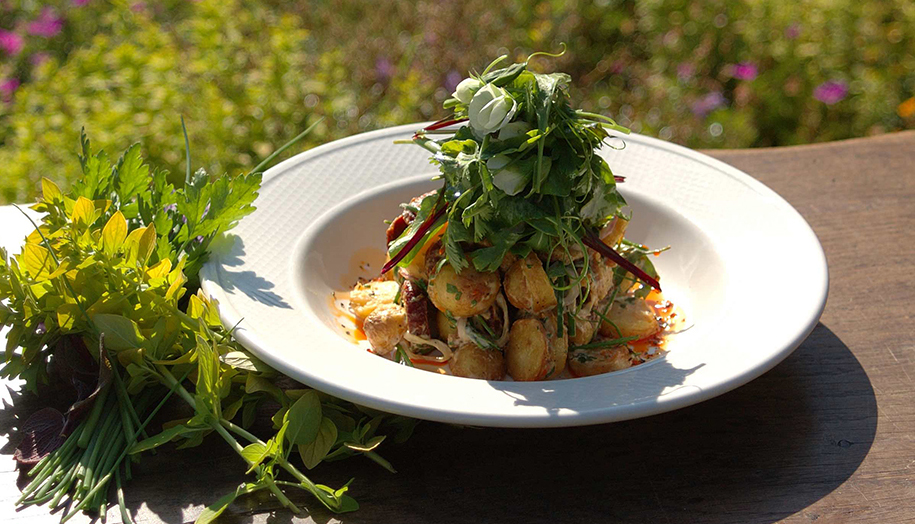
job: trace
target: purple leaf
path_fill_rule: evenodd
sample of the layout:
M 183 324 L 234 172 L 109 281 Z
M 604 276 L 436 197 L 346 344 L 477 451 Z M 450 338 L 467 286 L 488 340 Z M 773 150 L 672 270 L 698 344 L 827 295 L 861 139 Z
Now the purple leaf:
M 62 433 L 65 423 L 65 418 L 57 409 L 49 407 L 33 413 L 26 421 L 21 429 L 24 438 L 14 453 L 14 459 L 21 465 L 33 465 L 37 463 L 45 456 L 62 445 L 65 439 Z

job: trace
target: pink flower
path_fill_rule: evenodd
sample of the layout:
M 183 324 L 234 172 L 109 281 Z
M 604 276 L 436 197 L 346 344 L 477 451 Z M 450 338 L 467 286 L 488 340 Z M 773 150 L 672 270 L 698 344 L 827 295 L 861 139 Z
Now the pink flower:
M 383 57 L 376 60 L 375 69 L 376 76 L 382 81 L 387 81 L 392 78 L 395 72 L 395 65 L 387 58 Z
M 842 81 L 827 81 L 816 87 L 813 94 L 816 99 L 828 105 L 832 105 L 844 99 L 848 93 L 848 87 L 846 83 Z
M 714 110 L 725 105 L 727 101 L 721 93 L 716 91 L 707 94 L 692 104 L 691 109 L 695 116 L 703 117 Z
M 801 30 L 801 25 L 795 22 L 789 25 L 785 30 L 785 35 L 787 39 L 793 40 L 799 37 Z
M 688 62 L 684 62 L 677 66 L 677 75 L 679 80 L 683 81 L 691 79 L 695 73 L 695 67 L 692 63 Z
M 463 79 L 462 75 L 456 70 L 451 69 L 446 76 L 445 81 L 445 89 L 450 92 L 453 92 L 457 86 Z
M 20 53 L 24 45 L 24 41 L 22 37 L 15 33 L 3 30 L 0 30 L 0 46 L 7 55 L 14 56 Z
M 0 93 L 5 101 L 9 102 L 12 98 L 13 93 L 16 91 L 20 84 L 19 80 L 15 78 L 9 78 L 11 79 L 6 79 L 0 82 Z
M 64 20 L 55 14 L 52 8 L 44 8 L 38 18 L 34 21 L 28 24 L 27 30 L 29 34 L 47 38 L 50 38 L 60 33 L 63 27 Z
M 30 61 L 32 65 L 36 67 L 39 66 L 45 62 L 50 59 L 50 54 L 43 52 L 39 52 L 34 54 L 30 57 Z
M 755 63 L 749 62 L 741 62 L 731 66 L 730 73 L 732 77 L 738 80 L 743 80 L 752 81 L 758 76 L 758 69 Z
M 73 0 L 73 5 L 79 7 L 87 5 L 89 2 L 89 0 Z

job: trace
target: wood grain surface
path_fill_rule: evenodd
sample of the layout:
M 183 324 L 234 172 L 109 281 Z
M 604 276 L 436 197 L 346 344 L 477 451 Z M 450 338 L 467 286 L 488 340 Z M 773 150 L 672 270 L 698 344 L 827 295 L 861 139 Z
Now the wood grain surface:
M 915 523 L 915 339 L 912 312 L 915 284 L 915 131 L 889 135 L 818 145 L 768 149 L 706 152 L 751 174 L 786 198 L 810 223 L 825 248 L 830 268 L 830 295 L 824 315 L 812 334 L 788 359 L 758 379 L 718 398 L 678 411 L 634 421 L 579 428 L 542 430 L 476 429 L 423 422 L 407 445 L 381 447 L 400 472 L 391 474 L 363 459 L 320 465 L 310 476 L 333 487 L 355 477 L 351 492 L 362 505 L 357 513 L 334 517 L 302 497 L 314 514 L 297 518 L 263 500 L 249 498 L 232 506 L 221 523 L 339 522 L 354 523 L 489 522 L 754 523 Z M 196 449 L 145 457 L 128 491 L 128 502 L 137 523 L 191 522 L 203 507 L 242 482 L 242 464 L 217 441 Z M 16 427 L 36 406 L 33 399 L 10 392 L 17 402 L 0 410 L 0 522 L 55 522 L 60 518 L 39 507 L 15 512 L 17 474 L 11 456 L 18 439 Z M 790 266 L 791 246 L 772 246 L 774 272 Z M 113 510 L 108 521 L 120 523 L 120 515 Z M 790 301 L 791 285 L 786 281 L 785 296 Z M 751 322 L 748 329 L 767 329 Z

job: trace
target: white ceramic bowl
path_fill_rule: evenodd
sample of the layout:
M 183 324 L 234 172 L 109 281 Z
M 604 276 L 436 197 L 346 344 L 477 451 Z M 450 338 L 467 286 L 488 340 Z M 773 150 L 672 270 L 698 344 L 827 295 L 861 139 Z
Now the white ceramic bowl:
M 828 285 L 826 258 L 814 234 L 802 217 L 773 191 L 738 170 L 694 151 L 640 135 L 625 138 L 626 149 L 602 151 L 615 174 L 627 176 L 621 187 L 634 215 L 626 237 L 654 247 L 673 246 L 655 261 L 666 296 L 685 311 L 690 329 L 670 338 L 666 355 L 634 368 L 599 376 L 540 382 L 494 382 L 439 375 L 405 367 L 369 353 L 348 340 L 334 311 L 332 293 L 348 290 L 358 276 L 375 277 L 382 264 L 386 225 L 381 221 L 399 214 L 398 204 L 437 186 L 427 152 L 417 146 L 392 144 L 395 139 L 409 137 L 422 123 L 363 134 L 324 145 L 292 158 L 266 172 L 256 212 L 242 221 L 202 271 L 204 290 L 218 300 L 225 325 L 239 324 L 236 335 L 246 347 L 277 369 L 319 390 L 374 408 L 419 418 L 474 425 L 530 427 L 582 425 L 634 418 L 671 410 L 711 398 L 752 380 L 785 358 L 813 329 L 825 304 Z

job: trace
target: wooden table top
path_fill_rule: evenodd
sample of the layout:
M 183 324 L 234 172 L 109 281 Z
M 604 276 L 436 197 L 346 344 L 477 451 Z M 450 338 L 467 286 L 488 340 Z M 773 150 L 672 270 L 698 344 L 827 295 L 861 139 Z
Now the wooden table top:
M 828 258 L 832 286 L 825 312 L 809 338 L 786 360 L 757 380 L 712 400 L 677 411 L 638 420 L 580 428 L 537 430 L 464 428 L 424 422 L 405 446 L 383 445 L 381 451 L 400 471 L 393 475 L 362 458 L 320 465 L 309 476 L 334 487 L 356 477 L 350 491 L 362 505 L 359 512 L 336 517 L 301 497 L 314 512 L 310 517 L 295 517 L 267 501 L 250 499 L 232 506 L 220 522 L 341 522 L 352 523 L 486 522 L 805 523 L 915 523 L 915 325 L 911 314 L 915 291 L 915 130 L 878 137 L 799 147 L 706 152 L 749 173 L 779 193 L 803 215 L 817 233 Z M 201 509 L 242 482 L 244 469 L 235 455 L 216 441 L 197 449 L 145 457 L 127 491 L 128 502 L 137 523 L 192 522 Z M 36 407 L 25 395 L 0 412 L 0 522 L 55 522 L 60 518 L 39 507 L 16 512 L 13 504 L 18 495 L 12 452 L 19 439 L 15 429 Z M 791 260 L 789 247 L 773 246 L 774 260 Z M 109 513 L 109 522 L 121 522 L 116 509 Z

